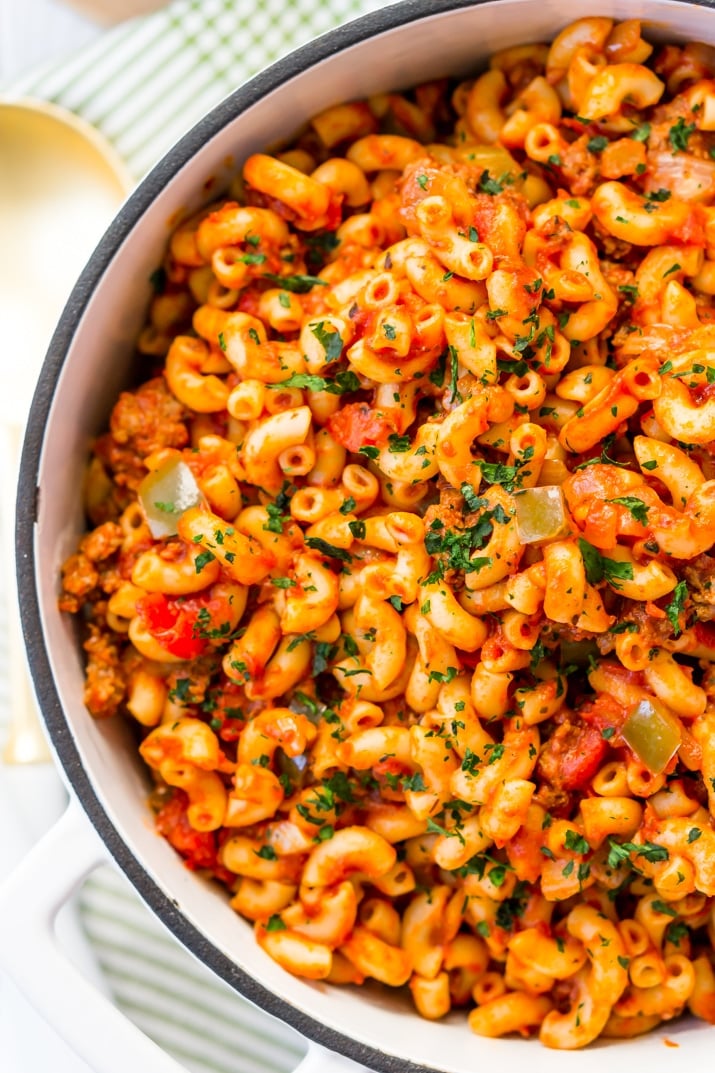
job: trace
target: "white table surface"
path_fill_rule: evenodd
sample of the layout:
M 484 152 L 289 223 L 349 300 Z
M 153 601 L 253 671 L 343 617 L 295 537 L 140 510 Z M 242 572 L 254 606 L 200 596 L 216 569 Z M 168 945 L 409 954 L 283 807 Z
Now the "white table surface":
M 104 27 L 55 0 L 0 0 L 0 86 L 8 85 L 34 67 L 62 59 L 100 35 Z M 87 1065 L 72 1054 L 64 1043 L 36 1014 L 7 980 L 0 978 L 0 1067 L 4 1073 L 91 1073 Z M 0 878 L 21 858 L 28 847 L 54 819 L 62 807 L 63 792 L 58 777 L 55 781 L 48 770 L 4 769 L 0 766 L 0 843 L 3 847 L 3 858 L 0 864 Z M 23 799 L 37 800 L 37 796 L 24 793 L 38 778 L 44 782 L 44 808 L 23 811 Z M 0 695 L 7 697 L 7 683 L 0 680 Z M 4 501 L 0 505 L 0 511 L 12 511 L 12 504 Z M 0 598 L 5 606 L 7 594 L 0 591 Z M 5 739 L 0 732 L 0 747 Z M 7 351 L 3 360 L 10 360 Z
M 71 9 L 59 0 L 0 0 L 0 85 L 4 85 L 21 76 L 30 68 L 62 58 L 88 42 L 102 32 L 102 27 Z

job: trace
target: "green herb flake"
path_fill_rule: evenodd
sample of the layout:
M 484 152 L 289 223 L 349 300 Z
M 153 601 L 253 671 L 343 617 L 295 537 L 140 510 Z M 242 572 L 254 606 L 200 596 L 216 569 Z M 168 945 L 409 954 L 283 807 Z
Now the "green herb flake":
M 673 917 L 677 917 L 678 914 L 676 908 L 660 899 L 654 899 L 651 903 L 651 907 L 656 912 Z
M 195 561 L 195 570 L 196 574 L 200 574 L 205 566 L 209 563 L 215 560 L 215 555 L 210 550 L 206 549 L 197 555 Z
M 352 557 L 349 552 L 344 549 L 338 547 L 319 537 L 306 537 L 305 542 L 306 546 L 312 549 L 316 550 L 325 555 L 346 562 L 352 561 Z
M 329 286 L 329 282 L 313 275 L 298 274 L 287 276 L 282 276 L 272 273 L 263 273 L 262 278 L 267 280 L 288 291 L 295 293 L 306 293 L 311 290 L 314 286 Z
M 268 259 L 265 253 L 254 253 L 246 252 L 238 258 L 239 262 L 250 266 L 263 264 Z
M 344 371 L 337 374 L 334 379 L 326 379 L 315 374 L 301 373 L 294 373 L 284 381 L 268 385 L 270 389 L 279 389 L 288 387 L 304 389 L 315 392 L 323 391 L 335 395 L 340 395 L 360 389 L 360 382 L 356 374 L 351 371 Z
M 607 137 L 600 135 L 589 138 L 587 145 L 588 151 L 595 154 L 600 153 L 606 148 L 609 143 Z
M 696 125 L 694 122 L 686 124 L 684 119 L 681 115 L 675 125 L 670 128 L 668 138 L 674 154 L 680 151 L 686 151 L 688 146 L 688 141 L 690 137 L 696 130 Z
M 688 588 L 685 580 L 680 580 L 673 591 L 672 601 L 665 608 L 666 614 L 672 625 L 675 637 L 681 635 L 680 616 L 684 610 L 686 600 L 688 596 Z
M 648 507 L 643 501 L 634 496 L 623 496 L 613 498 L 607 501 L 625 507 L 636 521 L 645 526 L 648 524 Z
M 620 588 L 619 582 L 623 580 L 632 580 L 634 576 L 632 564 L 609 559 L 601 554 L 596 548 L 583 538 L 579 538 L 578 543 L 584 562 L 586 577 L 589 584 L 595 585 L 604 580 L 616 589 Z
M 270 932 L 286 930 L 286 925 L 278 914 L 272 914 L 269 918 L 265 925 L 265 930 Z
M 501 182 L 490 177 L 489 171 L 485 169 L 481 175 L 478 184 L 478 189 L 483 192 L 492 195 L 500 194 L 503 190 L 503 186 Z
M 323 348 L 325 353 L 325 363 L 329 364 L 339 360 L 342 354 L 343 346 L 343 340 L 338 331 L 330 326 L 326 327 L 326 322 L 321 321 L 316 324 L 311 326 L 310 330 Z
M 388 450 L 392 453 L 405 453 L 409 451 L 411 446 L 411 441 L 408 435 L 401 436 L 397 434 L 393 433 L 388 436 Z

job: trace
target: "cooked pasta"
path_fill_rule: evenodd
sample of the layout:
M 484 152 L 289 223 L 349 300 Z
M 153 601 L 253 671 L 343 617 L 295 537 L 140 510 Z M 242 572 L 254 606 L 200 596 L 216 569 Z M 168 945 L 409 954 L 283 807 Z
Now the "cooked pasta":
M 85 487 L 90 529 L 64 567 L 60 606 L 82 617 L 87 657 L 86 705 L 93 717 L 130 717 L 152 776 L 156 827 L 192 868 L 224 885 L 264 951 L 292 974 L 342 985 L 406 986 L 420 1015 L 436 1020 L 460 1006 L 478 1035 L 534 1034 L 547 1046 L 568 1049 L 645 1032 L 686 1011 L 715 1023 L 715 555 L 715 50 L 699 45 L 653 47 L 639 21 L 592 17 L 569 25 L 554 41 L 505 49 L 473 81 L 436 83 L 326 109 L 282 152 L 249 156 L 234 190 L 178 225 L 155 281 L 156 291 L 139 344 L 143 382 L 122 393 L 93 449 Z

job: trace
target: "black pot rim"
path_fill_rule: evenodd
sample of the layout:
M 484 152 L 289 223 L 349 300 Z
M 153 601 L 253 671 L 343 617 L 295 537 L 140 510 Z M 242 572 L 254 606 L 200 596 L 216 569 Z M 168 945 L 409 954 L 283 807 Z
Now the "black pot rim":
M 96 287 L 121 244 L 162 189 L 209 139 L 244 111 L 285 82 L 327 58 L 369 38 L 436 14 L 482 5 L 500 0 L 404 0 L 381 10 L 364 15 L 309 42 L 260 72 L 219 103 L 168 151 L 127 200 L 97 246 L 72 291 L 50 343 L 31 406 L 21 459 L 16 510 L 16 555 L 19 598 L 24 638 L 37 697 L 55 752 L 80 803 L 110 853 L 145 902 L 186 948 L 244 997 L 315 1042 L 381 1073 L 442 1073 L 434 1067 L 425 1067 L 360 1043 L 348 1035 L 325 1026 L 263 986 L 230 959 L 198 930 L 154 881 L 106 813 L 85 770 L 55 686 L 43 633 L 35 575 L 34 528 L 37 518 L 38 479 L 46 425 L 56 384 L 79 323 Z M 679 0 L 684 6 L 712 8 L 715 0 Z

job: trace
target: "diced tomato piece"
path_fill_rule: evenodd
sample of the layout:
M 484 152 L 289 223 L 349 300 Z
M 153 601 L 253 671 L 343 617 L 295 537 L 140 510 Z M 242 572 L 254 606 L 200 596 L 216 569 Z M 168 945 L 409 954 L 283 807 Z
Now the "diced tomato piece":
M 190 870 L 203 869 L 212 869 L 217 865 L 215 836 L 212 832 L 203 832 L 195 830 L 188 821 L 187 812 L 189 801 L 188 795 L 183 791 L 175 790 L 171 798 L 161 809 L 156 817 L 156 827 L 160 834 L 164 836 L 178 853 L 185 859 L 186 865 Z
M 619 728 L 625 720 L 627 713 L 626 709 L 611 696 L 603 693 L 580 707 L 577 714 L 585 722 L 601 731 L 607 727 L 614 727 Z M 628 671 L 628 669 L 618 667 L 622 677 L 635 686 L 641 684 L 643 680 L 641 672 Z M 616 669 L 611 666 L 610 671 Z
M 715 649 L 715 622 L 697 622 L 694 627 L 695 637 L 699 644 L 703 645 L 710 648 Z
M 149 593 L 137 602 L 137 611 L 147 629 L 157 641 L 173 655 L 181 659 L 193 659 L 204 653 L 208 645 L 208 636 L 230 620 L 228 602 L 225 596 L 211 596 L 209 592 L 193 597 L 170 598 L 160 593 Z
M 388 412 L 373 409 L 365 402 L 348 404 L 330 418 L 328 424 L 331 435 L 349 451 L 357 452 L 362 446 L 384 446 L 390 434 L 395 432 L 397 425 L 393 416 Z
M 243 289 L 240 295 L 237 307 L 239 311 L 244 312 L 252 316 L 258 317 L 259 304 L 263 288 L 253 285 Z
M 599 727 L 580 720 L 576 722 L 566 721 L 557 727 L 541 753 L 538 764 L 538 772 L 541 777 L 551 784 L 565 790 L 582 789 L 597 772 L 608 750 L 608 743 L 602 736 Z
M 156 817 L 156 826 L 158 831 L 184 859 L 186 867 L 193 871 L 198 869 L 209 871 L 215 879 L 230 887 L 235 880 L 235 875 L 223 866 L 218 859 L 218 849 L 231 833 L 227 828 L 217 832 L 199 832 L 190 825 L 187 816 L 189 797 L 184 791 L 176 789 L 173 793 L 171 799 L 161 808 Z

